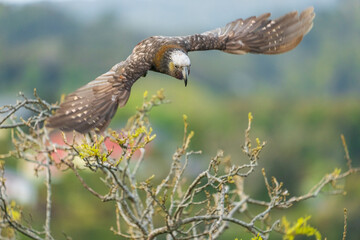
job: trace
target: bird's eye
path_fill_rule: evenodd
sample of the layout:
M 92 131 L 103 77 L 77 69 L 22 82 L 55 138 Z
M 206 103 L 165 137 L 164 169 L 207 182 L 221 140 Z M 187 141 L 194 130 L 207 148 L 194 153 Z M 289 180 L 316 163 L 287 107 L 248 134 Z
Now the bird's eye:
M 177 65 L 175 65 L 175 68 L 179 68 L 179 66 Z

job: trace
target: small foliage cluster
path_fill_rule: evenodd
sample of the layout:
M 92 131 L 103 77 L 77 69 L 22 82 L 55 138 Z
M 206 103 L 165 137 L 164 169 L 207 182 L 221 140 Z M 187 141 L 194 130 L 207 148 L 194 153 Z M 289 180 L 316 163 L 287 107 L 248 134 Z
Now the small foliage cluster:
M 294 240 L 295 236 L 302 235 L 310 237 L 311 236 L 315 236 L 316 240 L 322 240 L 321 235 L 319 231 L 313 227 L 308 224 L 308 220 L 311 218 L 310 216 L 302 218 L 297 219 L 297 222 L 292 225 L 290 223 L 286 218 L 285 215 L 282 219 L 281 225 L 282 225 L 284 233 L 284 240 Z

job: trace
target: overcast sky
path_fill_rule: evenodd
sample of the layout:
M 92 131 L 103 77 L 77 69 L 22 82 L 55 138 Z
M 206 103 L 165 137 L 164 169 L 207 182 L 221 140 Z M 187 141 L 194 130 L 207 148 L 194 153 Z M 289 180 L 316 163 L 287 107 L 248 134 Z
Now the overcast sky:
M 152 34 L 161 34 L 165 30 L 168 35 L 173 33 L 184 34 L 191 29 L 195 29 L 201 31 L 205 31 L 209 28 L 222 26 L 228 22 L 238 18 L 245 18 L 254 15 L 259 15 L 265 12 L 271 12 L 274 18 L 284 14 L 290 11 L 298 10 L 299 11 L 303 10 L 309 6 L 315 6 L 315 12 L 334 7 L 340 0 L 257 0 L 223 0 L 219 1 L 203 0 L 183 0 L 179 1 L 165 0 L 66 0 L 50 0 L 46 1 L 34 0 L 0 0 L 2 2 L 17 4 L 29 4 L 37 2 L 50 2 L 54 4 L 59 8 L 78 18 L 87 20 L 111 12 L 119 17 L 119 21 L 136 28 L 144 32 L 148 31 Z M 153 33 L 155 28 L 160 33 Z

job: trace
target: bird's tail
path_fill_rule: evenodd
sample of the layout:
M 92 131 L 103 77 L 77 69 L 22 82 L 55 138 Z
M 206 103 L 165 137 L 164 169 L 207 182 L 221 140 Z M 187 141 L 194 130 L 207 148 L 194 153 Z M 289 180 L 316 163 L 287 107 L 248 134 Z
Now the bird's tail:
M 75 130 L 81 133 L 85 133 L 93 129 L 101 132 L 108 126 L 118 107 L 119 106 L 124 106 L 129 98 L 130 90 L 115 88 L 112 80 L 114 76 L 115 72 L 111 70 L 110 71 L 100 76 L 67 96 L 54 115 L 47 120 L 47 127 L 58 128 L 64 131 L 70 131 Z
M 306 35 L 312 28 L 315 15 L 313 7 L 310 7 L 299 14 L 296 10 L 274 20 L 269 20 L 270 14 L 269 12 L 258 17 L 251 17 L 244 20 L 242 18 L 229 23 L 224 27 L 212 31 L 212 33 L 217 35 L 220 40 L 224 40 L 226 43 L 224 52 L 235 54 L 255 53 L 268 54 L 279 54 L 290 50 L 296 47 L 301 41 L 304 35 Z

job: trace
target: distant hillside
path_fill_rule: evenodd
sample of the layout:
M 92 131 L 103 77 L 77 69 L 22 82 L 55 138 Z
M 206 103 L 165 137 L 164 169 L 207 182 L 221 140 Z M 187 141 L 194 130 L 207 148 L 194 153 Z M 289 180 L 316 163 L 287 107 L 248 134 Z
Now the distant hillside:
M 6 84 L 7 88 L 0 88 L 0 92 L 8 91 L 29 90 L 35 87 L 46 94 L 49 99 L 56 100 L 60 94 L 83 84 L 104 72 L 114 64 L 127 57 L 134 45 L 149 35 L 120 22 L 116 12 L 110 12 L 92 21 L 81 21 L 68 12 L 56 8 L 56 4 L 43 3 L 19 6 L 0 5 L 0 85 Z M 250 94 L 254 92 L 281 94 L 290 96 L 305 95 L 315 95 L 328 96 L 359 93 L 360 89 L 360 52 L 358 45 L 360 22 L 359 5 L 356 0 L 345 0 L 338 7 L 317 12 L 314 28 L 294 51 L 279 56 L 233 56 L 214 51 L 212 52 L 190 53 L 192 61 L 191 79 L 203 82 L 204 86 L 231 94 L 237 95 Z M 159 32 L 155 23 L 151 32 Z M 184 32 L 184 28 L 179 26 L 180 32 Z

